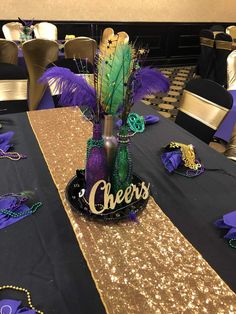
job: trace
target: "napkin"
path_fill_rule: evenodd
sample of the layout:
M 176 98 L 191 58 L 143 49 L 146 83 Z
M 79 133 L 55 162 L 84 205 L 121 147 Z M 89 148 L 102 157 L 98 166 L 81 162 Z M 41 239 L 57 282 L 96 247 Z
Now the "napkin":
M 216 227 L 223 229 L 228 229 L 228 231 L 224 237 L 224 238 L 229 239 L 235 239 L 236 237 L 236 211 L 232 211 L 224 215 L 222 219 L 218 219 L 215 223 Z
M 5 152 L 9 150 L 10 147 L 12 147 L 12 144 L 9 143 L 14 134 L 13 130 L 8 132 L 0 134 L 0 149 Z
M 4 300 L 0 300 L 0 314 L 22 314 L 20 313 L 29 314 L 36 314 L 36 311 L 33 310 L 25 307 L 24 308 L 20 307 L 21 303 L 21 301 L 19 301 L 8 299 L 2 299 Z

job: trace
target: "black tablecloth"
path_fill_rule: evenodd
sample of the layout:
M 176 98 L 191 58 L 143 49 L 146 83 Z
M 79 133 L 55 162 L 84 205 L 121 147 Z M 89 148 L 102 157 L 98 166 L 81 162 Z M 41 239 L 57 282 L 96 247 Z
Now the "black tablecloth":
M 0 171 L 1 175 L 0 194 L 30 190 L 35 192 L 35 201 L 43 201 L 43 207 L 36 213 L 0 231 L 0 285 L 7 284 L 17 285 L 27 288 L 31 291 L 34 305 L 49 313 L 74 313 L 97 314 L 105 312 L 96 288 L 81 252 L 44 160 L 25 113 L 20 114 L 6 115 L 0 121 L 4 127 L 3 131 L 11 130 L 15 131 L 14 141 L 15 151 L 28 154 L 28 159 L 17 162 L 6 160 L 0 160 Z M 236 257 L 236 251 L 229 247 L 225 240 L 221 238 L 218 230 L 213 226 L 213 222 L 225 213 L 236 209 L 236 164 L 219 154 L 172 122 L 162 118 L 156 125 L 147 126 L 144 134 L 138 134 L 133 137 L 131 147 L 134 164 L 134 171 L 145 180 L 151 183 L 151 190 L 156 201 L 177 227 L 196 248 L 229 286 L 236 292 L 236 277 L 235 273 Z M 207 169 L 201 176 L 192 179 L 183 177 L 176 174 L 171 175 L 166 172 L 160 160 L 161 148 L 173 140 L 195 145 L 199 156 Z M 137 113 L 150 114 L 157 113 L 151 108 L 139 103 L 134 109 Z
M 214 221 L 221 217 L 225 213 L 236 210 L 236 163 L 228 159 L 223 155 L 215 151 L 192 135 L 171 121 L 161 117 L 159 122 L 154 125 L 146 126 L 145 133 L 135 135 L 131 145 L 134 163 L 134 171 L 151 184 L 152 193 L 157 203 L 181 232 L 194 246 L 227 284 L 236 292 L 236 274 L 234 270 L 236 265 L 236 250 L 231 248 L 222 237 L 222 233 L 213 225 Z M 199 157 L 207 170 L 201 175 L 194 178 L 188 178 L 175 174 L 170 174 L 165 170 L 160 158 L 162 148 L 167 145 L 171 141 L 175 141 L 194 145 Z M 139 114 L 156 114 L 156 111 L 149 106 L 138 104 L 132 109 Z
M 0 122 L 3 126 L 2 132 L 9 130 L 15 131 L 14 141 L 14 149 L 19 152 L 27 154 L 28 159 L 19 161 L 12 161 L 5 159 L 0 159 L 0 195 L 11 192 L 33 191 L 35 193 L 34 200 L 43 202 L 43 206 L 34 214 L 0 231 L 0 285 L 10 284 L 24 287 L 30 290 L 34 306 L 39 309 L 44 310 L 46 314 L 76 314 L 106 313 L 103 306 L 85 261 L 83 257 L 64 209 L 43 157 L 28 121 L 26 113 L 1 116 Z M 0 297 L 11 298 L 13 294 L 16 299 L 24 300 L 24 296 L 8 291 L 8 293 L 0 293 Z

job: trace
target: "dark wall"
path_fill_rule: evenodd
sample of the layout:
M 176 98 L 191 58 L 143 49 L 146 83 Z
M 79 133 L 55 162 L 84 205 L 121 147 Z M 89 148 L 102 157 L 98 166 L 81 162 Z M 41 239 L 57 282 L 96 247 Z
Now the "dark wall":
M 147 63 L 160 66 L 185 65 L 192 65 L 196 64 L 200 52 L 199 35 L 200 30 L 206 28 L 210 28 L 212 25 L 219 24 L 225 27 L 233 23 L 162 23 L 157 22 L 153 23 L 149 22 L 90 22 L 50 21 L 58 27 L 58 39 L 64 39 L 66 34 L 72 34 L 76 36 L 86 36 L 91 37 L 99 41 L 101 35 L 104 28 L 108 27 L 112 27 L 116 32 L 121 31 L 125 31 L 129 34 L 131 42 L 136 42 L 136 46 L 147 46 L 150 50 L 147 61 Z M 4 23 L 9 22 L 9 21 L 0 20 L 0 29 Z M 1 31 L 0 32 L 0 37 L 4 37 Z M 36 24 L 39 21 L 35 21 Z

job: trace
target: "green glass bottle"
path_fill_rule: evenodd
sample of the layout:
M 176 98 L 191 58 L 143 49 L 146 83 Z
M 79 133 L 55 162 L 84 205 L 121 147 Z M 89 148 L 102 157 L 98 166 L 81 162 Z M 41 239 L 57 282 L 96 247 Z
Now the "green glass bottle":
M 125 190 L 132 182 L 132 162 L 131 155 L 129 147 L 130 142 L 129 129 L 127 125 L 123 125 L 120 129 L 118 136 L 118 144 L 116 156 L 114 166 L 112 180 L 112 185 L 113 193 L 115 194 L 119 190 Z

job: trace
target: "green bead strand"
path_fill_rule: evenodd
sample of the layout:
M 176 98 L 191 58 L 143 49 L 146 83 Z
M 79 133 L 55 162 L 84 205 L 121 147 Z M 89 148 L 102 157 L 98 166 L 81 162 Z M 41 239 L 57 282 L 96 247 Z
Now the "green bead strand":
M 38 209 L 38 208 L 42 206 L 42 203 L 40 202 L 38 202 L 34 204 L 30 209 L 19 213 L 14 213 L 16 212 L 6 209 L 2 209 L 1 208 L 0 213 L 3 214 L 7 215 L 13 218 L 17 218 L 31 214 L 35 213 Z
M 235 250 L 236 248 L 236 238 L 232 238 L 234 239 L 230 239 L 228 243 L 229 243 L 230 247 L 234 248 Z M 235 244 L 232 244 L 233 241 L 235 241 Z

